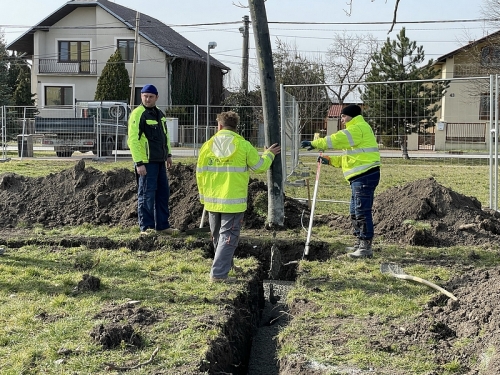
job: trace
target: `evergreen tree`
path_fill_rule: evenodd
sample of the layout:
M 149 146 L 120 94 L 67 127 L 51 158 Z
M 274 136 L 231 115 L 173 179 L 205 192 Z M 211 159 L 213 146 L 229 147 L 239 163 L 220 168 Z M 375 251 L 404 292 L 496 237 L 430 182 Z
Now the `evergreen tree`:
M 19 71 L 18 76 L 16 80 L 16 85 L 14 89 L 13 96 L 13 101 L 14 105 L 19 106 L 33 106 L 35 101 L 34 98 L 35 94 L 31 92 L 31 74 L 28 65 L 23 65 Z
M 374 54 L 371 69 L 365 82 L 385 82 L 396 81 L 392 83 L 368 84 L 361 96 L 364 106 L 364 114 L 377 134 L 397 136 L 403 151 L 403 157 L 408 158 L 406 143 L 406 135 L 420 130 L 435 126 L 437 119 L 435 115 L 440 108 L 440 101 L 449 85 L 448 81 L 431 81 L 441 73 L 434 68 L 432 58 L 424 65 L 425 55 L 422 46 L 417 46 L 415 41 L 410 41 L 403 28 L 397 36 L 397 40 L 387 39 L 380 51 Z
M 0 36 L 0 106 L 12 104 L 11 97 L 11 93 L 9 85 L 9 57 L 7 51 L 5 42 L 4 35 L 3 32 Z
M 9 91 L 12 98 L 12 104 L 16 106 L 33 106 L 35 101 L 34 98 L 35 94 L 31 92 L 31 70 L 27 62 L 14 53 L 10 56 L 9 61 L 10 59 L 8 74 L 8 81 Z
M 116 50 L 114 54 L 109 58 L 98 80 L 95 96 L 94 100 L 122 100 L 129 101 L 130 95 L 130 78 L 119 50 Z

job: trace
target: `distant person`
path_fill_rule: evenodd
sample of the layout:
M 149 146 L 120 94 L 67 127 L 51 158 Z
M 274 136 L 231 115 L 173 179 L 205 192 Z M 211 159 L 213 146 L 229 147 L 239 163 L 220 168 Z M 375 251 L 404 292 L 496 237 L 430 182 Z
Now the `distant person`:
M 158 98 L 158 91 L 154 85 L 148 84 L 141 89 L 141 98 L 142 104 L 132 111 L 128 123 L 128 145 L 131 151 L 138 183 L 138 218 L 141 234 L 146 234 L 155 230 L 160 233 L 172 235 L 180 231 L 169 226 L 169 203 L 170 191 L 166 169 L 172 167 L 172 158 L 170 142 L 165 115 L 156 105 Z
M 209 216 L 209 222 L 215 253 L 210 275 L 212 282 L 223 282 L 227 280 L 229 271 L 233 265 L 233 256 L 238 244 L 242 222 L 247 206 L 248 188 L 250 175 L 250 171 L 261 173 L 268 170 L 281 148 L 277 143 L 264 150 L 262 155 L 246 140 L 236 132 L 239 122 L 239 115 L 232 111 L 217 114 L 218 132 L 206 142 L 201 147 L 197 163 L 196 176 L 200 200 Z
M 331 165 L 342 169 L 345 178 L 351 186 L 350 217 L 356 239 L 354 246 L 346 248 L 352 252 L 347 255 L 352 258 L 373 257 L 372 242 L 374 234 L 372 211 L 375 190 L 380 180 L 380 155 L 377 142 L 371 127 L 363 118 L 360 107 L 356 105 L 349 105 L 341 110 L 341 121 L 345 128 L 329 136 L 312 141 L 302 141 L 301 147 L 309 150 L 316 149 L 324 150 L 329 149 L 344 150 L 343 154 L 339 156 L 324 156 L 320 158 L 321 163 Z

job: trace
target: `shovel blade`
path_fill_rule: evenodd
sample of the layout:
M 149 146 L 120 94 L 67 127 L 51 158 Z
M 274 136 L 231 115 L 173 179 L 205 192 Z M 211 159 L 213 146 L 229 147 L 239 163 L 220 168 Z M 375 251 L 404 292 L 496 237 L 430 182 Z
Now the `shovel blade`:
M 380 265 L 380 269 L 382 273 L 392 275 L 406 275 L 402 267 L 394 263 L 383 263 Z

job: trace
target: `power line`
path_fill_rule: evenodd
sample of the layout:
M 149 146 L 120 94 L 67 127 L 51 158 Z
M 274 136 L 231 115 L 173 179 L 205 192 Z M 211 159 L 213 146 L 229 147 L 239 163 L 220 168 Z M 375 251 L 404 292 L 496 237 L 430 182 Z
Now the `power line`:
M 392 21 L 370 21 L 348 22 L 324 22 L 302 21 L 268 21 L 268 24 L 293 25 L 376 25 L 392 25 Z M 482 19 L 471 19 L 449 20 L 430 20 L 408 21 L 396 21 L 395 24 L 429 24 L 456 23 L 499 22 L 500 18 L 484 18 Z M 97 25 L 79 26 L 38 26 L 16 25 L 0 25 L 0 28 L 29 28 L 44 29 L 48 28 L 61 29 L 76 29 L 85 28 L 90 29 L 107 28 L 111 29 L 116 28 L 121 28 L 124 26 L 104 26 L 95 24 Z M 207 23 L 185 24 L 168 24 L 167 27 L 188 27 L 213 26 L 241 24 L 241 20 L 236 21 L 217 22 Z M 141 29 L 148 28 L 156 28 L 156 26 L 141 26 Z
M 308 25 L 391 25 L 394 23 L 391 21 L 375 21 L 369 22 L 365 21 L 361 22 L 305 22 L 299 21 L 295 22 L 291 21 L 269 21 L 268 24 L 285 24 Z M 393 22 L 396 24 L 421 24 L 444 23 L 463 23 L 486 22 L 496 22 L 500 21 L 500 18 L 494 18 L 490 19 L 450 20 L 432 20 L 410 21 L 399 21 Z

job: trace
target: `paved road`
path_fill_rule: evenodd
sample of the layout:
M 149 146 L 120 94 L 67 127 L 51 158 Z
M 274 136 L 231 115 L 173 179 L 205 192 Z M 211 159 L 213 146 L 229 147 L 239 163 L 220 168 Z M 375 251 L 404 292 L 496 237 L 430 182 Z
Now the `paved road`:
M 451 158 L 484 159 L 488 159 L 490 156 L 486 153 L 475 153 L 477 154 L 467 153 L 462 154 L 428 151 L 409 151 L 408 153 L 410 158 Z M 197 157 L 198 153 L 198 149 L 190 148 L 181 148 L 176 147 L 172 148 L 173 157 Z M 402 152 L 398 150 L 381 150 L 381 157 L 392 158 L 402 158 Z M 84 153 L 75 152 L 72 157 L 73 159 L 88 158 L 95 158 L 96 156 L 92 152 Z M 121 150 L 117 152 L 116 158 L 125 159 L 131 157 L 129 150 Z M 53 147 L 38 146 L 34 146 L 34 151 L 53 151 Z M 318 152 L 310 151 L 300 152 L 300 156 L 316 156 Z M 7 146 L 7 151 L 17 151 L 17 146 Z M 324 155 L 334 155 L 340 152 L 325 152 Z M 54 155 L 53 157 L 47 156 L 50 159 L 55 158 L 64 160 L 68 158 L 58 158 Z M 115 158 L 114 154 L 112 157 L 108 157 L 107 160 Z M 2 149 L 0 149 L 0 159 L 2 156 Z M 13 159 L 21 159 L 17 157 L 13 157 Z

